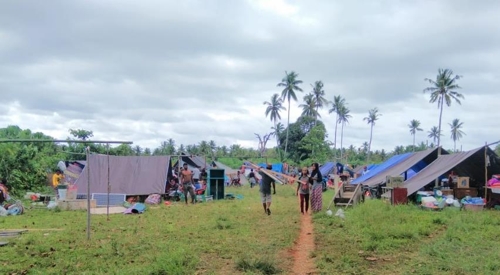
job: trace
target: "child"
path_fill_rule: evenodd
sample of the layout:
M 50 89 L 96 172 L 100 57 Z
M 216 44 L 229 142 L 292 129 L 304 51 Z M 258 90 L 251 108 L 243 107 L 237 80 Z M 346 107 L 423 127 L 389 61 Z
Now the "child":
M 297 195 L 300 195 L 300 205 L 301 213 L 304 214 L 308 212 L 309 206 L 310 185 L 309 180 L 309 172 L 306 166 L 302 168 L 302 172 L 300 173 L 299 180 L 297 188 Z

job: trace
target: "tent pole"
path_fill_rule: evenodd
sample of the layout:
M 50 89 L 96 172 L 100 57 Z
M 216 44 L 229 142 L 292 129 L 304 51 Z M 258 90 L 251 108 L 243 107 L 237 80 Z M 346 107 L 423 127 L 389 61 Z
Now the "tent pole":
M 487 187 L 488 177 L 487 160 L 487 151 L 488 145 L 487 147 L 487 142 L 485 142 L 484 154 L 485 158 L 484 160 L 485 162 L 484 170 L 485 168 L 485 180 L 484 197 L 486 202 L 488 201 L 487 198 L 487 193 L 488 188 Z
M 110 194 L 110 162 L 109 147 L 109 143 L 107 143 L 107 221 L 109 221 L 109 212 Z
M 91 202 L 90 199 L 90 148 L 91 147 L 87 146 L 86 151 L 86 157 L 87 161 L 86 165 L 87 171 L 87 215 L 87 240 L 90 240 L 90 221 L 91 223 L 90 214 L 91 216 L 90 209 Z

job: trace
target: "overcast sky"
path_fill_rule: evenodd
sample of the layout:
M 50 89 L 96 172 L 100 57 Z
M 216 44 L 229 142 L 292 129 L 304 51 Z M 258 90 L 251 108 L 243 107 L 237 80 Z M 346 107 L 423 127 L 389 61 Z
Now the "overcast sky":
M 443 1 L 334 1 L 240 0 L 127 1 L 123 0 L 1 1 L 0 10 L 0 128 L 13 124 L 59 138 L 69 137 L 69 128 L 93 130 L 95 140 L 129 140 L 143 147 L 156 148 L 162 141 L 172 138 L 179 144 L 193 144 L 203 140 L 213 140 L 219 145 L 239 144 L 245 147 L 258 146 L 254 133 L 266 134 L 273 123 L 264 115 L 265 107 L 262 103 L 282 90 L 276 86 L 287 71 L 296 71 L 304 82 L 300 101 L 316 80 L 323 80 L 328 100 L 339 94 L 346 98 L 352 117 L 344 132 L 344 146 L 352 144 L 358 147 L 369 138 L 370 127 L 363 119 L 371 108 L 377 107 L 383 115 L 375 126 L 372 149 L 393 150 L 396 145 L 413 143 L 407 124 L 417 118 L 425 131 L 417 133 L 416 142 L 427 141 L 427 131 L 438 124 L 438 109 L 422 91 L 428 85 L 423 78 L 435 78 L 438 68 L 449 68 L 464 78 L 459 81 L 465 100 L 444 110 L 442 143 L 447 148 L 454 148 L 448 125 L 455 117 L 463 121 L 465 135 L 456 146 L 468 150 L 500 139 L 499 109 L 500 97 L 500 1 Z M 320 111 L 331 141 L 334 133 L 334 117 L 325 110 Z M 299 103 L 292 103 L 291 122 L 300 115 Z M 286 125 L 286 111 L 281 117 Z

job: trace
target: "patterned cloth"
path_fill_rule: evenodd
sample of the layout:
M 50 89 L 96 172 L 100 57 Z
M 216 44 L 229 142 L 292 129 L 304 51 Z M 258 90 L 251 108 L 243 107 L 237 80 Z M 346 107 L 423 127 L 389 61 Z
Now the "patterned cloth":
M 311 201 L 311 207 L 313 212 L 316 212 L 321 211 L 322 207 L 322 184 L 319 182 L 315 182 L 312 188 Z

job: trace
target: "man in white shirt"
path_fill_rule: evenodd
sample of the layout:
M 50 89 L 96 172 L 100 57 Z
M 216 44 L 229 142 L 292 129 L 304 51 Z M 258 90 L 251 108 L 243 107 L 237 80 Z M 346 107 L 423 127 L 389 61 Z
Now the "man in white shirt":
M 198 168 L 194 167 L 192 171 L 193 175 L 193 179 L 195 185 L 196 184 L 199 182 L 201 172 Z

